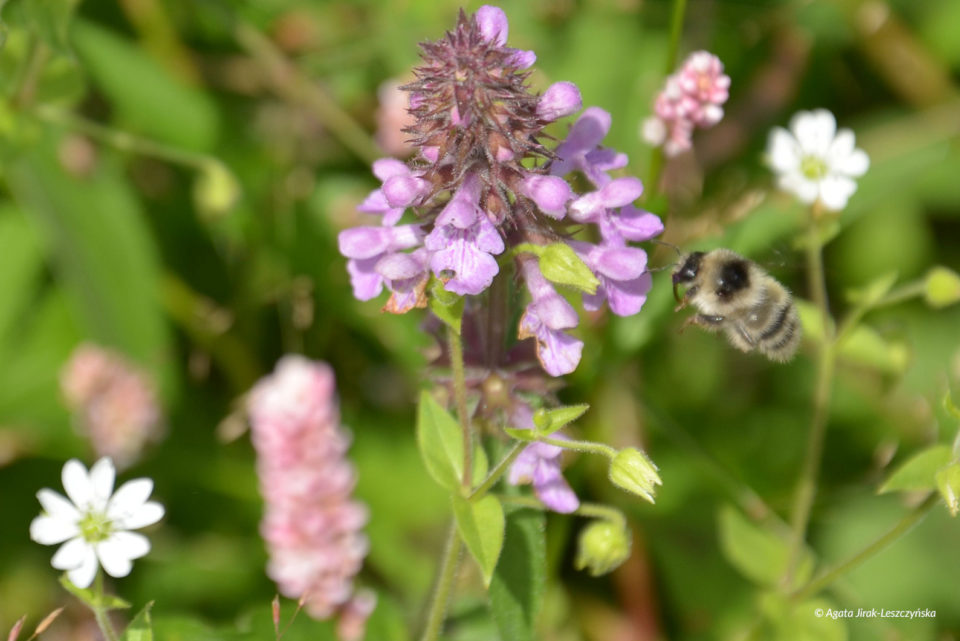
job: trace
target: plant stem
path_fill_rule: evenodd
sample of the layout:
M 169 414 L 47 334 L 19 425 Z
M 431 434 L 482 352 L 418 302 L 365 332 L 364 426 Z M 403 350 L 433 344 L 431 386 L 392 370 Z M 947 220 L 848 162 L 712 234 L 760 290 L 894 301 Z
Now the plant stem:
M 626 527 L 627 523 L 626 518 L 623 513 L 616 509 L 607 505 L 595 503 L 582 503 L 572 514 L 580 516 L 605 519 L 613 522 L 622 527 Z M 544 511 L 548 511 L 547 507 L 537 499 L 529 496 L 497 495 L 501 502 L 517 505 L 523 507 Z
M 556 446 L 564 449 L 568 449 L 586 453 L 599 454 L 612 459 L 616 456 L 617 452 L 615 448 L 604 444 L 587 441 L 582 441 L 559 439 L 555 439 L 548 437 L 538 437 L 536 440 L 543 443 Z
M 671 19 L 670 36 L 664 70 L 664 75 L 669 76 L 674 70 L 679 49 L 679 44 L 683 29 L 687 0 L 674 0 Z M 648 193 L 648 198 L 659 192 L 659 182 L 664 163 L 664 157 L 662 148 L 658 146 L 653 149 L 651 156 L 647 185 Z
M 93 590 L 96 605 L 92 607 L 96 622 L 104 637 L 105 641 L 117 641 L 118 637 L 109 620 L 108 611 L 104 606 L 104 598 L 103 575 L 102 571 L 98 571 L 95 578 Z
M 212 163 L 223 164 L 215 158 L 207 155 L 183 150 L 100 124 L 59 108 L 42 105 L 36 108 L 35 112 L 38 117 L 48 122 L 62 125 L 105 143 L 119 150 L 156 158 L 195 169 L 200 169 Z
M 435 641 L 439 636 L 445 617 L 447 605 L 453 585 L 459 560 L 462 543 L 454 521 L 451 526 L 440 568 L 424 631 L 421 637 L 421 641 Z
M 316 83 L 305 76 L 297 66 L 285 57 L 272 41 L 250 25 L 240 23 L 235 26 L 234 36 L 241 46 L 262 69 L 279 95 L 292 103 L 298 103 L 309 109 L 346 148 L 368 164 L 384 155 L 365 130 Z
M 821 590 L 871 557 L 875 555 L 906 533 L 914 526 L 920 522 L 939 501 L 939 495 L 934 492 L 919 505 L 903 517 L 887 532 L 848 559 L 824 571 L 790 595 L 792 601 L 799 602 L 816 594 Z
M 483 497 L 497 482 L 524 448 L 527 444 L 520 442 L 515 442 L 511 448 L 477 488 L 468 496 L 468 500 L 473 501 Z
M 452 327 L 447 326 L 448 343 L 453 382 L 455 400 L 463 437 L 464 462 L 462 483 L 463 487 L 468 488 L 472 485 L 473 435 L 471 420 L 468 412 L 467 403 L 462 341 L 460 335 Z
M 823 341 L 818 345 L 817 364 L 817 374 L 811 423 L 809 428 L 807 449 L 796 492 L 791 518 L 791 549 L 783 584 L 789 587 L 801 555 L 816 489 L 816 483 L 821 461 L 825 434 L 828 418 L 835 362 L 835 329 L 830 316 L 823 267 L 822 242 L 818 232 L 819 207 L 815 203 L 810 220 L 806 257 L 807 277 L 813 300 L 820 312 L 823 328 Z

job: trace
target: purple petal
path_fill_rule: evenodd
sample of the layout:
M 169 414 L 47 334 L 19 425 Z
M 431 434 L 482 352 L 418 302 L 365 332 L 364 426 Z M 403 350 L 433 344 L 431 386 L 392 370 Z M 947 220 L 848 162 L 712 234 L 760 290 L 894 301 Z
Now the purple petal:
M 338 237 L 338 242 L 340 253 L 348 258 L 365 259 L 390 251 L 413 248 L 421 243 L 422 231 L 418 225 L 403 225 L 394 227 L 357 227 L 341 231 Z
M 512 485 L 518 485 L 528 483 L 532 481 L 535 468 L 540 458 L 531 446 L 526 446 L 513 462 L 508 472 L 508 483 Z
M 631 206 L 626 206 L 621 209 L 618 215 L 612 216 L 612 223 L 623 237 L 627 240 L 636 241 L 643 241 L 648 240 L 662 233 L 664 227 L 660 218 L 654 214 Z
M 463 295 L 475 295 L 485 290 L 499 271 L 499 267 L 496 260 L 479 246 L 478 236 L 484 236 L 483 247 L 492 247 L 494 243 L 488 232 L 483 231 L 483 222 L 487 222 L 493 233 L 499 241 L 499 250 L 503 251 L 503 243 L 495 229 L 484 217 L 479 225 L 472 230 L 458 230 L 451 226 L 436 227 L 426 238 L 425 246 L 434 253 L 430 256 L 430 267 L 439 278 L 447 278 L 445 272 L 452 272 L 453 276 L 445 284 L 446 290 Z
M 526 69 L 530 67 L 535 63 L 537 58 L 535 52 L 531 51 L 531 50 L 507 49 L 513 52 L 510 62 L 515 67 L 518 69 Z
M 573 114 L 582 107 L 582 100 L 580 92 L 577 86 L 571 82 L 561 81 L 550 86 L 540 98 L 537 107 L 537 114 L 542 120 L 551 121 Z
M 636 279 L 646 270 L 647 258 L 645 251 L 641 249 L 626 246 L 620 247 L 607 247 L 600 245 L 591 254 L 590 268 L 599 276 L 601 275 L 617 281 L 624 281 Z
M 420 178 L 409 174 L 398 175 L 392 176 L 384 182 L 382 189 L 384 196 L 391 207 L 405 207 L 410 205 L 422 194 L 426 187 L 426 182 Z
M 440 226 L 453 225 L 460 229 L 466 229 L 474 225 L 482 213 L 479 207 L 479 202 L 481 186 L 479 179 L 475 174 L 469 173 L 464 178 L 463 183 L 437 217 L 435 225 Z
M 546 327 L 553 330 L 569 329 L 577 326 L 579 321 L 576 311 L 563 297 L 554 292 L 552 295 L 541 298 L 533 303 L 536 311 L 537 316 Z
M 383 278 L 375 269 L 380 257 L 376 256 L 368 259 L 352 259 L 347 261 L 347 268 L 355 298 L 362 301 L 371 300 L 380 294 L 382 290 Z
M 371 192 L 357 208 L 358 212 L 371 213 L 379 214 L 391 208 L 384 195 L 381 189 L 376 189 Z
M 578 509 L 579 505 L 578 499 L 563 476 L 558 463 L 554 462 L 540 461 L 534 472 L 533 481 L 534 490 L 540 500 L 551 510 L 561 513 L 570 513 Z
M 541 211 L 551 217 L 558 220 L 564 217 L 566 210 L 566 204 L 572 197 L 572 190 L 568 183 L 562 178 L 555 176 L 547 176 L 532 174 L 526 177 L 523 182 L 523 192 L 536 203 Z
M 538 357 L 544 370 L 552 376 L 560 376 L 574 372 L 582 356 L 583 342 L 560 331 L 547 330 L 541 339 L 537 341 L 538 351 Z
M 386 182 L 389 178 L 410 173 L 409 169 L 405 163 L 399 160 L 392 158 L 383 158 L 376 161 L 372 164 L 372 170 L 375 176 L 382 182 Z
M 597 148 L 585 154 L 585 161 L 590 165 L 594 166 L 597 170 L 608 171 L 619 169 L 626 166 L 629 160 L 627 155 L 609 148 Z
M 376 272 L 388 280 L 401 280 L 414 278 L 422 274 L 425 270 L 423 264 L 410 254 L 402 253 L 387 254 L 377 262 L 375 268 Z
M 504 46 L 507 40 L 509 27 L 507 18 L 503 10 L 497 7 L 489 5 L 484 5 L 477 10 L 475 17 L 482 36 L 485 40 L 490 41 L 499 46 Z
M 615 179 L 602 188 L 601 192 L 604 205 L 609 208 L 616 208 L 631 204 L 635 200 L 643 193 L 643 185 L 640 179 L 633 177 L 625 177 Z
M 589 151 L 598 146 L 608 133 L 611 125 L 612 119 L 609 113 L 598 107 L 588 107 L 573 126 L 564 143 L 583 151 Z
M 647 295 L 652 285 L 651 273 L 647 272 L 637 278 L 629 281 L 615 281 L 601 278 L 602 284 L 594 295 L 583 295 L 584 308 L 590 311 L 595 311 L 600 308 L 605 300 L 612 313 L 622 317 L 630 316 L 639 312 L 646 301 Z

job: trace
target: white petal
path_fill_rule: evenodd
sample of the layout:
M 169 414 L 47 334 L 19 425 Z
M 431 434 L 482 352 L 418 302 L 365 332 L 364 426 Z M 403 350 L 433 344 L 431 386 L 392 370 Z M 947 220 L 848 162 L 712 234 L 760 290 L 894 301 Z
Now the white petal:
M 68 541 L 61 546 L 54 555 L 51 560 L 51 564 L 54 568 L 62 570 L 70 570 L 81 566 L 89 556 L 93 555 L 93 547 L 79 536 Z
M 107 511 L 109 518 L 117 518 L 135 511 L 141 507 L 147 500 L 153 488 L 153 481 L 147 477 L 129 481 L 120 486 L 111 499 Z
M 802 202 L 809 204 L 815 201 L 819 192 L 819 187 L 818 183 L 808 179 L 798 172 L 791 173 L 782 175 L 778 181 L 779 186 L 783 189 L 792 193 Z
M 822 180 L 820 186 L 820 198 L 824 206 L 829 210 L 838 211 L 843 209 L 846 205 L 849 198 L 856 190 L 856 184 L 852 179 L 845 176 L 835 175 L 830 175 Z
M 112 577 L 122 577 L 128 575 L 132 567 L 132 560 L 146 555 L 151 548 L 147 538 L 139 534 L 127 532 L 117 532 L 106 540 L 96 545 L 96 552 L 104 569 Z
M 796 170 L 800 164 L 800 149 L 794 137 L 783 128 L 777 127 L 771 131 L 768 142 L 767 153 L 770 165 L 775 171 L 782 173 Z
M 141 506 L 136 510 L 120 518 L 115 521 L 120 528 L 125 529 L 137 529 L 151 525 L 157 522 L 163 517 L 165 512 L 163 506 L 156 502 L 150 501 Z
M 824 109 L 819 109 L 812 112 L 798 112 L 791 121 L 791 128 L 804 154 L 812 154 L 824 158 L 834 138 L 836 131 L 836 120 L 832 113 Z
M 69 522 L 74 522 L 80 519 L 80 513 L 74 505 L 65 497 L 58 493 L 45 488 L 37 492 L 37 497 L 47 515 L 56 519 Z
M 96 462 L 91 468 L 90 473 L 90 478 L 94 493 L 97 507 L 101 509 L 105 508 L 112 494 L 115 480 L 116 472 L 113 462 L 109 457 L 103 457 Z
M 30 525 L 30 536 L 33 541 L 45 545 L 51 545 L 63 542 L 79 534 L 79 529 L 74 521 L 68 521 L 45 515 L 41 515 L 33 519 Z
M 81 588 L 86 588 L 91 585 L 97 572 L 98 565 L 96 556 L 92 549 L 88 549 L 89 553 L 84 559 L 81 565 L 74 569 L 68 571 L 68 577 L 73 584 Z
M 87 508 L 92 504 L 93 490 L 89 476 L 86 469 L 80 461 L 76 459 L 71 459 L 64 464 L 62 471 L 62 480 L 63 486 L 68 496 L 79 509 L 83 510 Z
M 828 161 L 835 159 L 844 158 L 853 152 L 855 144 L 855 137 L 852 131 L 846 127 L 838 131 L 828 150 L 827 157 Z
M 863 150 L 856 149 L 844 158 L 839 158 L 830 162 L 830 169 L 835 172 L 853 177 L 858 177 L 864 174 L 869 167 L 869 158 Z

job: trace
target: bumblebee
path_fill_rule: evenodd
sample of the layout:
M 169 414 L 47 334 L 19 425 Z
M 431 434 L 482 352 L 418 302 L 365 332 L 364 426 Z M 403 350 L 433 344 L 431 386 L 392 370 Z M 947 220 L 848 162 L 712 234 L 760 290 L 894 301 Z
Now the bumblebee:
M 691 304 L 699 312 L 688 318 L 683 326 L 694 324 L 712 332 L 722 331 L 733 346 L 745 352 L 758 351 L 774 361 L 787 362 L 794 356 L 801 341 L 801 327 L 798 314 L 789 290 L 755 263 L 727 249 L 717 249 L 707 252 L 693 252 L 682 257 L 672 275 L 674 295 L 678 303 L 676 312 Z M 681 285 L 686 288 L 682 297 L 678 294 Z

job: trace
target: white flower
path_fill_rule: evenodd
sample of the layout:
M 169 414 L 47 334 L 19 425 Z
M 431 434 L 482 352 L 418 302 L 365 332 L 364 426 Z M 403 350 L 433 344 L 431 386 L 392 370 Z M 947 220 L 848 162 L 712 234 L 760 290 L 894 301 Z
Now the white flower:
M 850 129 L 837 130 L 835 117 L 828 110 L 820 109 L 811 112 L 799 112 L 791 119 L 790 131 L 777 127 L 770 134 L 767 150 L 768 162 L 777 174 L 779 187 L 793 193 L 804 203 L 812 203 L 819 199 L 823 206 L 831 210 L 842 210 L 857 186 L 853 178 L 863 175 L 869 166 L 869 158 L 865 152 L 855 148 L 855 137 Z
M 69 499 L 49 489 L 42 489 L 36 494 L 45 511 L 30 524 L 30 535 L 33 540 L 44 545 L 63 544 L 50 561 L 54 568 L 66 571 L 71 582 L 82 589 L 92 584 L 99 564 L 112 577 L 123 577 L 130 573 L 133 560 L 148 553 L 150 545 L 146 536 L 128 531 L 154 524 L 164 516 L 164 509 L 160 504 L 147 500 L 153 488 L 153 481 L 147 477 L 128 481 L 113 492 L 116 471 L 112 459 L 104 457 L 95 463 L 88 472 L 81 462 L 71 458 L 62 469 L 62 482 Z

